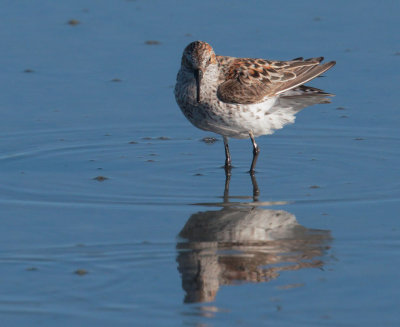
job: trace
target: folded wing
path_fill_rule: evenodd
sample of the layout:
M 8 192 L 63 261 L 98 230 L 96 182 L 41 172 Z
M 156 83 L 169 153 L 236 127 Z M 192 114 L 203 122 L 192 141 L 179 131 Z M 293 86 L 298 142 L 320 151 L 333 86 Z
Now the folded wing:
M 271 61 L 262 59 L 240 58 L 217 56 L 221 68 L 220 83 L 217 92 L 219 99 L 224 102 L 242 104 L 250 104 L 262 102 L 267 98 L 275 96 L 299 86 L 315 78 L 335 65 L 334 61 L 322 64 L 323 57 L 313 58 L 307 59 L 299 58 L 289 61 Z

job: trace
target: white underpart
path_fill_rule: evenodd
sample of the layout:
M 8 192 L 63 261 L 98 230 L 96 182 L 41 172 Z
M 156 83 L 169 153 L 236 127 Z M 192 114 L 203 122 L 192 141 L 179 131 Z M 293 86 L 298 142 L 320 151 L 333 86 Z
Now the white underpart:
M 217 96 L 218 83 L 217 78 L 219 73 L 216 65 L 209 67 L 204 74 L 201 86 L 201 102 L 197 103 L 196 86 L 196 82 L 192 73 L 182 70 L 178 74 L 178 79 L 175 91 L 175 95 L 178 103 L 186 117 L 192 124 L 201 129 L 213 132 L 227 137 L 238 138 L 249 138 L 250 131 L 256 137 L 263 135 L 275 133 L 274 131 L 282 128 L 286 125 L 294 122 L 296 110 L 287 106 L 279 106 L 279 96 L 264 99 L 264 102 L 252 104 L 236 104 L 221 102 Z

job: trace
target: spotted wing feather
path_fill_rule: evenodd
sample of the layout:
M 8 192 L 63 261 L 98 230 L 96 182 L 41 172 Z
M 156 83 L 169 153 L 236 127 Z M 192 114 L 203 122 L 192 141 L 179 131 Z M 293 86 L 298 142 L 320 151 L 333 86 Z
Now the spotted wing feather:
M 229 103 L 246 104 L 258 103 L 269 97 L 275 96 L 301 85 L 316 77 L 333 66 L 335 62 L 320 64 L 323 59 L 322 57 L 304 60 L 300 57 L 290 61 L 271 61 L 262 59 L 240 58 L 217 56 L 217 59 L 220 66 L 220 84 L 217 91 L 217 95 L 221 101 Z

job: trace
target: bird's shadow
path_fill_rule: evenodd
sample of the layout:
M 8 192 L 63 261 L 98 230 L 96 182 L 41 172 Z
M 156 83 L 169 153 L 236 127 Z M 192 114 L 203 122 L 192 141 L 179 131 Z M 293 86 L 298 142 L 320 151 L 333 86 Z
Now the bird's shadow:
M 196 212 L 191 215 L 179 234 L 179 240 L 177 244 L 177 254 L 178 269 L 181 274 L 183 288 L 186 294 L 184 302 L 188 303 L 199 302 L 210 302 L 214 300 L 220 287 L 224 285 L 233 285 L 243 282 L 266 282 L 278 278 L 283 271 L 296 270 L 304 268 L 322 268 L 324 264 L 324 256 L 329 246 L 331 238 L 330 231 L 306 228 L 298 223 L 294 215 L 284 210 L 268 209 L 263 208 L 269 205 L 282 205 L 286 202 L 262 202 L 258 200 L 260 194 L 255 175 L 250 175 L 253 188 L 252 195 L 235 197 L 229 196 L 230 174 L 226 174 L 223 196 L 223 202 L 196 204 L 203 206 L 223 207 L 219 210 L 209 210 Z

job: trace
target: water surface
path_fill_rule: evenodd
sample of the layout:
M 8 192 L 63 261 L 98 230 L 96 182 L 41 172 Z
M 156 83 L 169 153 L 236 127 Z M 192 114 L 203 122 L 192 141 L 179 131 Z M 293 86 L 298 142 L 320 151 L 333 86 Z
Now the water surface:
M 398 87 L 400 83 L 399 62 L 398 4 L 392 1 L 377 5 L 374 1 L 322 3 L 289 1 L 283 8 L 280 3 L 228 1 L 71 1 L 62 4 L 43 0 L 32 3 L 5 2 L 0 13 L 1 56 L 0 187 L 0 317 L 6 326 L 129 326 L 133 325 L 172 326 L 276 325 L 281 326 L 397 326 L 400 321 L 399 307 L 400 195 L 399 168 L 400 158 Z M 185 119 L 174 101 L 173 88 L 183 48 L 196 38 L 210 42 L 218 54 L 276 59 L 321 56 L 337 61 L 337 66 L 310 84 L 337 95 L 329 103 L 315 105 L 299 112 L 296 123 L 257 141 L 261 149 L 255 180 L 247 174 L 251 158 L 250 140 L 232 140 L 230 144 L 234 168 L 228 181 L 221 167 L 224 161 L 223 142 L 218 136 L 195 129 Z M 216 142 L 203 142 L 203 137 L 216 137 Z

